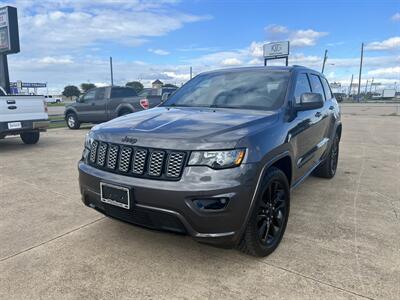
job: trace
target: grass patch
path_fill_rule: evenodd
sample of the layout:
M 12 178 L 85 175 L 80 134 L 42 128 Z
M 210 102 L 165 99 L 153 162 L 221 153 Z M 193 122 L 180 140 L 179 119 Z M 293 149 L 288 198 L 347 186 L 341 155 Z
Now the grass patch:
M 49 125 L 49 129 L 58 128 L 62 128 L 67 126 L 65 120 L 63 116 L 50 116 L 49 119 L 50 123 Z
M 47 103 L 47 106 L 50 107 L 64 107 L 65 105 L 65 103 L 61 102 L 59 103 Z

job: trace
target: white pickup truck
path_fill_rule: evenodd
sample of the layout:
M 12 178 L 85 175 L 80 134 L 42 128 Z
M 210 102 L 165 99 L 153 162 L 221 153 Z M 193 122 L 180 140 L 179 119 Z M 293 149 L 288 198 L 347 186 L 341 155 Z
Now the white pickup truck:
M 0 87 L 0 139 L 2 139 L 9 135 L 19 135 L 25 144 L 36 144 L 39 140 L 41 131 L 46 131 L 49 125 L 47 107 L 43 96 L 31 96 L 7 95 L 4 90 Z

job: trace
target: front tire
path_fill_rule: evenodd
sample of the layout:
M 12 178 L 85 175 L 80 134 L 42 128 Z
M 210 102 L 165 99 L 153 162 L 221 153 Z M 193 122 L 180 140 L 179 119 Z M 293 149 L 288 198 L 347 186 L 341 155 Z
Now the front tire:
M 79 129 L 80 127 L 80 123 L 75 113 L 69 113 L 68 115 L 67 113 L 66 120 L 67 126 L 71 129 Z
M 261 191 L 258 195 L 251 215 L 239 246 L 239 250 L 247 254 L 260 257 L 265 257 L 272 253 L 279 245 L 285 231 L 288 219 L 290 207 L 290 192 L 288 180 L 285 174 L 278 168 L 272 167 L 268 170 L 264 179 Z
M 314 172 L 314 175 L 318 177 L 331 179 L 335 176 L 337 168 L 339 155 L 339 145 L 340 139 L 338 134 L 336 132 L 336 134 L 333 141 L 328 155 L 324 162 L 319 166 L 317 168 Z
M 32 132 L 24 132 L 20 134 L 21 140 L 26 144 L 35 144 L 39 141 L 40 137 L 40 133 L 39 131 L 36 131 Z

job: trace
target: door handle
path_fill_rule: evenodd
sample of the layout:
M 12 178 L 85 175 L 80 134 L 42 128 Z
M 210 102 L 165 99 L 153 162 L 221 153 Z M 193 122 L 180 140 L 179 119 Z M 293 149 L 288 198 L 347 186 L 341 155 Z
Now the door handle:
M 320 112 L 316 112 L 315 115 L 315 117 L 321 117 L 322 115 L 322 113 Z
M 15 100 L 7 100 L 7 104 L 9 105 L 14 104 L 16 104 Z
M 8 109 L 13 110 L 17 109 L 17 106 L 8 106 Z

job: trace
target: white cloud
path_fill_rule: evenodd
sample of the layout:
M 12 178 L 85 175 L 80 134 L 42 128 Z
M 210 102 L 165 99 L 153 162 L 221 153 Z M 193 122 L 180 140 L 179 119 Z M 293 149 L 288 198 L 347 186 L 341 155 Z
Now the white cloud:
M 242 64 L 242 61 L 238 60 L 240 59 L 234 58 L 229 58 L 222 60 L 221 65 L 224 66 L 237 66 Z
M 400 81 L 400 66 L 398 66 L 394 67 L 382 68 L 375 69 L 368 71 L 368 75 L 375 76 L 387 76 L 399 79 Z
M 397 37 L 392 37 L 388 39 L 382 41 L 378 41 L 372 42 L 366 45 L 365 49 L 368 50 L 390 50 L 400 48 L 400 36 L 395 36 Z
M 139 46 L 154 37 L 163 36 L 175 30 L 182 28 L 185 24 L 211 19 L 209 15 L 198 15 L 186 13 L 170 8 L 177 0 L 163 0 L 159 1 L 151 0 L 119 0 L 115 1 L 109 0 L 92 1 L 88 0 L 62 0 L 58 1 L 48 0 L 43 0 L 32 5 L 30 1 L 16 0 L 9 3 L 19 8 L 19 24 L 21 40 L 21 49 L 23 54 L 28 48 L 31 56 L 38 55 L 52 56 L 56 55 L 77 53 L 89 48 L 99 48 L 103 43 L 130 46 Z
M 396 12 L 391 18 L 391 20 L 395 22 L 399 22 L 400 20 L 400 12 Z
M 304 30 L 303 29 L 295 30 L 290 30 L 285 26 L 274 24 L 272 24 L 265 27 L 265 30 L 267 35 L 267 39 L 271 41 L 282 40 L 289 40 L 291 46 L 296 47 L 307 47 L 316 45 L 317 41 L 328 34 L 327 32 L 320 32 L 312 29 L 308 29 Z
M 270 24 L 272 25 L 269 25 L 264 28 L 267 33 L 270 34 L 278 34 L 287 33 L 289 31 L 287 27 L 280 25 L 274 24 Z
M 148 51 L 157 55 L 166 56 L 164 55 L 168 55 L 171 53 L 167 51 L 162 49 L 154 49 L 150 48 L 149 50 L 148 48 Z
M 314 46 L 320 38 L 325 36 L 329 33 L 325 32 L 320 32 L 310 29 L 306 30 L 298 30 L 291 33 L 289 37 L 290 42 L 291 46 L 296 47 Z
M 72 64 L 73 62 L 72 58 L 68 56 L 60 57 L 55 57 L 47 56 L 38 60 L 38 63 L 45 64 L 60 64 L 58 65 Z

